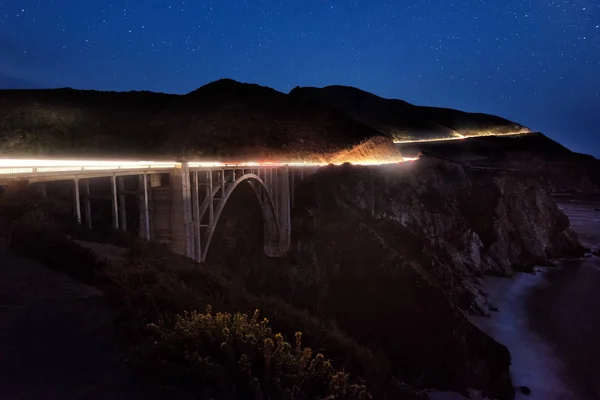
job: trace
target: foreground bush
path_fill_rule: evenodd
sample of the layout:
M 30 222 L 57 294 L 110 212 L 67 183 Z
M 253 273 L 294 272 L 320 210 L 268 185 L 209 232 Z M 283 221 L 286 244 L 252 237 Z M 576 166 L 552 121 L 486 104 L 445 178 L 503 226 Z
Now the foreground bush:
M 150 326 L 155 340 L 150 352 L 165 366 L 176 364 L 177 368 L 167 368 L 187 375 L 188 379 L 197 381 L 205 386 L 218 388 L 222 393 L 233 389 L 238 398 L 251 399 L 371 399 L 365 386 L 350 383 L 348 374 L 336 370 L 322 354 L 313 355 L 312 349 L 302 346 L 302 333 L 296 332 L 294 346 L 284 340 L 283 335 L 273 333 L 267 318 L 260 319 L 258 309 L 252 314 L 220 312 L 214 314 L 210 305 L 205 313 L 195 311 L 185 312 L 175 317 L 172 323 L 160 322 Z
M 201 268 L 191 260 L 175 255 L 164 247 L 128 239 L 132 244 L 119 263 L 110 262 L 116 257 L 105 257 L 97 252 L 98 246 L 83 241 L 90 239 L 90 233 L 82 229 L 73 218 L 69 205 L 43 198 L 25 188 L 22 196 L 0 199 L 0 210 L 8 211 L 14 236 L 11 250 L 23 256 L 34 258 L 53 268 L 104 290 L 115 307 L 117 321 L 124 340 L 133 351 L 131 361 L 145 369 L 149 377 L 155 377 L 167 384 L 183 385 L 203 398 L 208 394 L 215 398 L 310 399 L 367 399 L 371 397 L 365 386 L 349 383 L 349 374 L 340 371 L 340 366 L 371 387 L 380 385 L 387 375 L 374 361 L 372 353 L 355 342 L 337 328 L 276 298 L 255 296 L 247 292 L 236 277 L 217 267 L 205 265 Z M 258 307 L 274 319 L 272 324 L 252 313 Z M 113 246 L 114 240 L 109 237 L 106 241 L 113 244 L 103 247 L 113 256 L 122 249 Z M 283 339 L 295 337 L 294 347 Z M 305 346 L 320 349 L 316 356 Z M 206 313 L 185 310 L 202 310 L 210 306 Z M 219 311 L 213 315 L 212 307 Z M 391 392 L 399 393 L 395 386 Z M 240 310 L 232 315 L 230 310 Z

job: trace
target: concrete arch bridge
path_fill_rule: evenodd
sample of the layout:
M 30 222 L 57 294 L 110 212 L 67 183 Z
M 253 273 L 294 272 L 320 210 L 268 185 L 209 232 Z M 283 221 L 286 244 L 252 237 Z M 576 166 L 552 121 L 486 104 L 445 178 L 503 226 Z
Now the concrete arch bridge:
M 98 199 L 110 204 L 110 224 L 113 229 L 138 233 L 141 238 L 167 244 L 175 252 L 201 262 L 205 261 L 217 226 L 228 201 L 239 185 L 249 185 L 257 197 L 263 216 L 264 230 L 264 251 L 267 256 L 280 258 L 290 247 L 290 216 L 293 205 L 296 183 L 320 165 L 312 164 L 244 163 L 166 162 L 134 161 L 128 162 L 105 161 L 33 160 L 0 159 L 0 188 L 18 180 L 25 181 L 38 188 L 44 196 L 49 196 L 50 185 L 60 183 L 64 189 L 68 184 L 74 214 L 82 224 L 92 229 L 96 223 L 93 204 Z

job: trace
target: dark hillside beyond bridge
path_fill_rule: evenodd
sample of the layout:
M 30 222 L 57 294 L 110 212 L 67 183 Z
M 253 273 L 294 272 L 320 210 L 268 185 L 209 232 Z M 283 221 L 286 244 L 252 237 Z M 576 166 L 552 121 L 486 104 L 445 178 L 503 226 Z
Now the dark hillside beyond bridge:
M 252 163 L 230 164 L 194 162 L 125 162 L 22 160 L 0 160 L 0 185 L 9 190 L 12 183 L 24 182 L 39 189 L 42 196 L 68 198 L 73 206 L 73 212 L 79 221 L 88 228 L 108 228 L 138 234 L 142 239 L 168 245 L 174 252 L 204 263 L 206 259 L 216 227 L 233 192 L 241 185 L 248 185 L 256 196 L 263 216 L 264 252 L 268 257 L 281 257 L 290 247 L 290 219 L 296 183 L 320 165 L 304 164 L 264 164 Z

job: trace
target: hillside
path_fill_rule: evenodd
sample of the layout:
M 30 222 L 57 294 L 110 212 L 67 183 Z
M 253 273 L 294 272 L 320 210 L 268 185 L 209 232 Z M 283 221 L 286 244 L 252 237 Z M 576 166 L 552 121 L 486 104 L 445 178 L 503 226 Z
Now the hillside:
M 292 96 L 309 101 L 329 105 L 363 123 L 391 136 L 398 141 L 422 139 L 443 138 L 466 136 L 477 136 L 487 134 L 501 134 L 528 131 L 528 129 L 519 124 L 493 115 L 478 113 L 469 113 L 452 109 L 433 107 L 416 106 L 401 100 L 382 98 L 373 94 L 356 88 L 344 86 L 328 86 L 323 88 L 305 87 L 298 87 L 289 92 Z
M 52 156 L 93 155 L 97 157 L 165 158 L 182 157 L 232 160 L 265 159 L 319 161 L 323 162 L 352 161 L 348 155 L 359 154 L 364 158 L 384 159 L 389 161 L 400 160 L 400 154 L 390 140 L 377 131 L 359 123 L 329 107 L 307 103 L 269 88 L 227 80 L 221 80 L 206 85 L 186 95 L 172 95 L 148 92 L 106 92 L 65 89 L 41 90 L 0 90 L 0 147 L 4 156 Z
M 531 133 L 523 135 L 474 137 L 462 140 L 433 142 L 407 143 L 399 145 L 402 152 L 408 157 L 415 157 L 421 152 L 433 155 L 474 167 L 517 170 L 524 174 L 533 175 L 543 183 L 549 191 L 556 193 L 600 193 L 600 160 L 588 155 L 573 152 L 560 144 L 541 133 Z

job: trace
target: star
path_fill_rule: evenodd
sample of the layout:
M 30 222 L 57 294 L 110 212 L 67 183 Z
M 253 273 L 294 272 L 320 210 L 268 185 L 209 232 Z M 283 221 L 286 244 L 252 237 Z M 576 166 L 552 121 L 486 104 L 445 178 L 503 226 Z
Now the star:
M 157 0 L 152 7 L 142 0 L 128 0 L 124 2 L 80 2 L 75 6 L 66 0 L 24 0 L 5 4 L 0 15 L 0 72 L 51 86 L 67 86 L 105 90 L 149 90 L 173 93 L 187 93 L 201 85 L 223 77 L 266 85 L 285 93 L 297 86 L 318 86 L 341 84 L 356 86 L 379 95 L 425 105 L 438 105 L 497 114 L 546 132 L 552 137 L 563 138 L 568 146 L 572 134 L 591 135 L 596 131 L 599 116 L 573 122 L 574 108 L 594 100 L 589 106 L 600 110 L 598 99 L 600 52 L 597 48 L 600 10 L 596 3 L 571 0 L 527 3 L 517 6 L 510 2 L 483 1 L 474 6 L 470 0 L 455 0 L 438 4 L 428 0 L 401 3 L 382 0 L 336 2 L 329 0 L 302 2 L 271 0 L 256 1 L 222 0 L 191 1 Z M 550 114 L 539 110 L 561 110 Z M 582 151 L 594 146 L 590 141 Z M 581 138 L 572 143 L 586 143 Z M 536 102 L 529 100 L 535 92 Z

